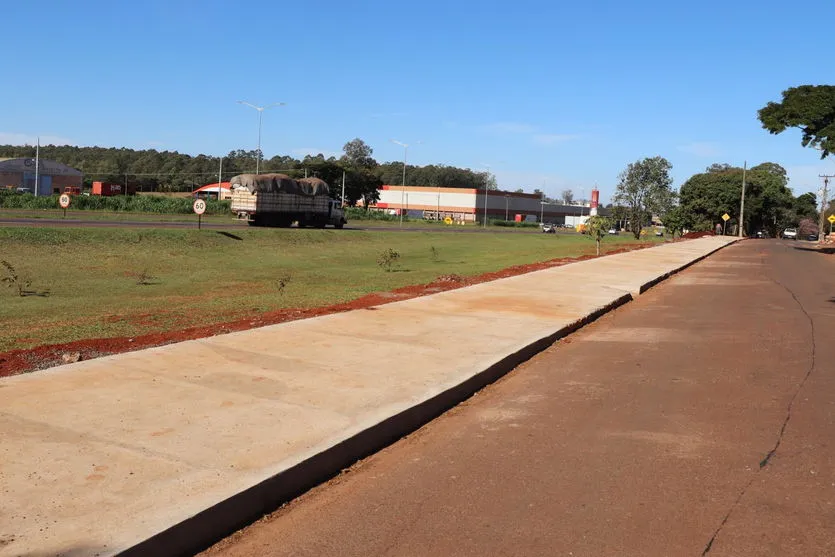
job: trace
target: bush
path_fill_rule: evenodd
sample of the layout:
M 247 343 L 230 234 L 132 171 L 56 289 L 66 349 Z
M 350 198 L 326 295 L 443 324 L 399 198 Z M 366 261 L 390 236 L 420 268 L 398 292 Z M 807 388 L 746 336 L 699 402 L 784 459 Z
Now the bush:
M 149 195 L 135 196 L 82 196 L 73 196 L 70 210 L 80 210 L 168 214 L 188 214 L 193 212 L 192 206 L 194 200 L 190 198 L 179 198 Z M 46 196 L 35 196 L 31 194 L 19 194 L 15 192 L 0 191 L 0 208 L 13 209 L 46 210 L 59 208 L 58 195 Z M 231 214 L 231 202 L 208 199 L 206 214 L 223 215 Z
M 386 212 L 377 210 L 368 210 L 358 207 L 346 207 L 344 208 L 346 219 L 349 220 L 368 220 L 391 221 L 400 221 L 400 216 L 390 214 Z M 410 220 L 408 216 L 404 215 L 402 220 L 406 221 Z

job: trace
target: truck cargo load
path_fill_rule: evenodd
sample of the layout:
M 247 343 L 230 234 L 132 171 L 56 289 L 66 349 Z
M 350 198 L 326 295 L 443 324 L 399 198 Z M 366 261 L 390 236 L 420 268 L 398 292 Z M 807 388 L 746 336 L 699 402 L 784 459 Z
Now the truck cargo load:
M 339 202 L 330 198 L 330 190 L 327 183 L 317 178 L 307 178 L 295 180 L 284 174 L 243 174 L 231 178 L 232 196 L 231 210 L 239 218 L 254 226 L 272 226 L 287 227 L 297 222 L 299 227 L 312 226 L 322 228 L 329 224 L 341 229 L 347 222 Z

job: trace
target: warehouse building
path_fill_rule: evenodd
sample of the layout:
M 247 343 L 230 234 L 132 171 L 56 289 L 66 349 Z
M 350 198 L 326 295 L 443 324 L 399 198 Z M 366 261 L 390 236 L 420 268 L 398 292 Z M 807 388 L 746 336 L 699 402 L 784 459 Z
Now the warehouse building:
M 46 196 L 64 192 L 66 188 L 82 188 L 82 172 L 59 162 L 42 159 L 28 158 L 14 158 L 12 159 L 0 159 L 0 187 L 7 189 L 29 192 L 34 194 Z M 38 183 L 36 187 L 36 173 Z
M 565 205 L 550 203 L 542 203 L 541 195 L 494 190 L 487 192 L 485 209 L 485 191 L 480 189 L 384 185 L 380 190 L 380 200 L 370 208 L 387 211 L 392 214 L 403 214 L 415 218 L 422 218 L 430 220 L 444 220 L 447 216 L 456 222 L 482 222 L 486 208 L 487 219 L 502 220 L 516 220 L 576 225 L 588 219 L 591 207 L 587 205 Z

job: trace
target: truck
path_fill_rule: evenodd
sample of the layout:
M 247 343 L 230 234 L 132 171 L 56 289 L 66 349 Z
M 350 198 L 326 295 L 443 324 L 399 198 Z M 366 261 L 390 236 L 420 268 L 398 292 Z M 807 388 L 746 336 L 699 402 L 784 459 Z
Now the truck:
M 317 178 L 306 178 L 295 180 L 284 174 L 242 174 L 234 177 L 229 181 L 232 189 L 231 210 L 238 219 L 245 220 L 250 226 L 265 226 L 288 227 L 295 223 L 300 227 L 311 226 L 321 228 L 330 225 L 341 230 L 347 222 L 340 203 L 330 197 L 330 190 L 327 183 Z
M 134 185 L 126 186 L 122 184 L 113 183 L 98 181 L 94 181 L 92 184 L 92 195 L 97 196 L 135 195 L 136 189 Z

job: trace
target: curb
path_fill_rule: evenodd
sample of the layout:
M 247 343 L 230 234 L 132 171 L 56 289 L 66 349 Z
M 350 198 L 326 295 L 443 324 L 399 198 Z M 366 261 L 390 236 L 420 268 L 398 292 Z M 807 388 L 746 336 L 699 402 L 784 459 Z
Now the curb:
M 232 534 L 276 510 L 284 504 L 336 476 L 343 470 L 412 433 L 502 377 L 558 340 L 578 330 L 613 310 L 635 299 L 632 293 L 625 293 L 614 301 L 575 322 L 525 346 L 458 384 L 392 416 L 333 446 L 142 541 L 117 554 L 126 557 L 138 557 L 147 555 L 168 556 L 192 555 L 208 548 Z M 640 289 L 641 293 L 737 241 L 733 241 L 642 285 Z

